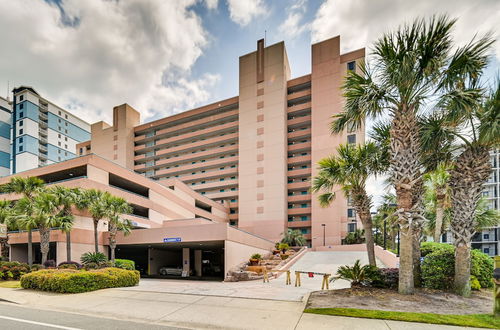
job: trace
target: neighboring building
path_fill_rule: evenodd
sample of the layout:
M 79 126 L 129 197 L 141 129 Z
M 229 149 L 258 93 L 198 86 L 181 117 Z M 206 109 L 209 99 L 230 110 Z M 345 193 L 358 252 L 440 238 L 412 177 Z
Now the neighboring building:
M 76 144 L 90 139 L 90 125 L 77 117 L 40 96 L 32 87 L 22 86 L 13 90 L 13 99 L 12 106 L 13 112 L 11 142 L 11 173 L 13 174 L 76 157 Z
M 500 149 L 491 151 L 490 156 L 492 168 L 491 176 L 484 185 L 484 189 L 482 193 L 483 198 L 487 199 L 488 207 L 492 209 L 500 210 L 500 198 L 499 194 L 500 190 Z M 486 229 L 481 232 L 475 234 L 472 241 L 472 248 L 478 249 L 491 256 L 500 255 L 500 228 L 498 225 L 497 227 Z
M 10 154 L 11 147 L 10 144 L 11 134 L 12 112 L 12 105 L 10 101 L 1 97 L 0 98 L 0 177 L 5 176 L 10 174 L 10 163 L 11 159 Z
M 310 193 L 311 179 L 317 172 L 316 164 L 321 158 L 331 155 L 340 143 L 362 143 L 364 139 L 364 128 L 335 135 L 330 134 L 330 125 L 333 115 L 342 111 L 341 82 L 348 70 L 356 70 L 358 63 L 364 59 L 364 49 L 344 54 L 340 54 L 340 36 L 312 45 L 312 57 L 311 74 L 292 79 L 284 42 L 265 47 L 263 39 L 257 42 L 257 51 L 239 57 L 239 96 L 224 100 L 192 110 L 141 125 L 139 113 L 126 104 L 114 108 L 112 126 L 102 122 L 91 125 L 91 140 L 77 145 L 78 154 L 83 155 L 94 153 L 159 182 L 171 179 L 180 179 L 195 191 L 228 207 L 230 225 L 277 242 L 288 228 L 299 229 L 313 247 L 323 245 L 323 231 L 325 231 L 326 245 L 339 244 L 348 231 L 354 231 L 358 225 L 355 213 L 342 194 L 338 194 L 331 207 L 322 208 L 315 197 Z

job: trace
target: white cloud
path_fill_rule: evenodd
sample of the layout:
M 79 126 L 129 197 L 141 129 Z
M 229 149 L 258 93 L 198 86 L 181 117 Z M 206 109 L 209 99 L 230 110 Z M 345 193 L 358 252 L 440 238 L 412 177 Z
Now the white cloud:
M 304 23 L 303 20 L 304 15 L 307 9 L 307 0 L 297 0 L 294 4 L 287 9 L 287 17 L 285 21 L 279 26 L 278 30 L 281 34 L 285 35 L 289 38 L 296 38 L 302 33 L 310 28 L 310 23 Z
M 210 9 L 216 9 L 218 5 L 218 0 L 204 0 L 204 2 L 207 8 Z
M 196 79 L 191 77 L 190 70 L 207 45 L 208 37 L 202 26 L 200 18 L 190 8 L 197 0 L 168 1 L 154 0 L 105 1 L 97 0 L 82 1 L 64 0 L 61 5 L 66 15 L 63 19 L 58 7 L 41 0 L 29 0 L 9 1 L 0 0 L 0 39 L 2 43 L 0 61 L 0 91 L 6 90 L 5 79 L 16 85 L 24 84 L 31 85 L 47 98 L 62 106 L 74 109 L 75 113 L 90 122 L 105 119 L 110 120 L 112 107 L 126 102 L 142 112 L 144 119 L 167 115 L 181 109 L 187 109 L 207 100 L 210 96 L 206 90 L 218 82 L 218 76 L 209 74 Z M 61 22 L 75 21 L 73 26 Z M 174 76 L 169 72 L 175 72 L 175 79 L 169 78 Z
M 263 0 L 227 0 L 230 16 L 233 21 L 241 26 L 245 26 L 249 24 L 252 19 L 260 15 L 264 15 L 267 9 Z
M 499 37 L 497 28 L 500 21 L 500 1 L 496 0 L 443 0 L 439 1 L 429 0 L 413 1 L 383 0 L 374 1 L 366 0 L 353 0 L 349 1 L 333 0 L 327 0 L 320 7 L 312 24 L 312 38 L 314 43 L 337 35 L 341 35 L 341 47 L 343 51 L 348 51 L 369 46 L 383 33 L 394 29 L 404 22 L 410 22 L 417 17 L 422 17 L 437 14 L 447 14 L 451 17 L 458 18 L 454 33 L 455 39 L 460 45 L 467 42 L 477 33 L 481 34 L 490 31 L 497 33 L 496 37 Z M 500 42 L 496 42 L 495 48 L 497 57 L 500 58 Z

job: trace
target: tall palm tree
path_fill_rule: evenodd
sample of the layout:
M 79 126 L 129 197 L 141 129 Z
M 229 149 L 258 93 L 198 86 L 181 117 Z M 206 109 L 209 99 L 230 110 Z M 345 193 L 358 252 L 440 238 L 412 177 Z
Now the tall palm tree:
M 9 182 L 5 184 L 0 187 L 0 191 L 7 193 L 21 194 L 28 200 L 32 201 L 38 192 L 44 188 L 45 184 L 43 180 L 37 177 L 13 177 Z M 32 266 L 33 260 L 32 233 L 33 227 L 29 227 L 29 222 L 26 222 L 28 226 L 24 228 L 28 233 L 28 264 Z
M 411 24 L 406 24 L 395 32 L 386 34 L 375 42 L 372 54 L 373 67 L 362 65 L 359 72 L 350 71 L 343 86 L 345 101 L 344 112 L 336 116 L 332 126 L 333 132 L 337 133 L 342 131 L 350 125 L 360 129 L 366 117 L 379 118 L 386 114 L 390 119 L 390 152 L 390 176 L 396 192 L 398 208 L 397 214 L 401 228 L 401 243 L 399 277 L 399 293 L 410 294 L 414 292 L 414 283 L 413 266 L 414 261 L 413 246 L 413 227 L 423 222 L 421 197 L 423 190 L 420 147 L 420 139 L 417 118 L 427 104 L 445 90 L 450 96 L 457 87 L 450 84 L 460 75 L 477 73 L 480 64 L 491 43 L 490 38 L 482 38 L 463 47 L 460 54 L 453 54 L 452 29 L 456 21 L 445 16 L 438 16 L 429 20 L 417 19 Z M 454 98 L 459 99 L 463 98 L 463 93 L 457 93 Z
M 66 234 L 66 257 L 67 261 L 71 261 L 71 231 L 73 226 L 74 218 L 72 211 L 72 207 L 78 204 L 78 200 L 81 195 L 81 190 L 78 188 L 69 188 L 62 186 L 57 185 L 50 188 L 51 193 L 53 193 L 56 198 L 56 203 L 59 208 L 60 227 L 62 231 Z
M 6 200 L 0 200 L 0 224 L 7 226 L 7 236 L 4 238 L 0 236 L 0 245 L 1 257 L 8 258 L 9 254 L 8 237 L 8 228 L 12 221 L 14 215 L 14 211 L 11 202 Z
M 440 242 L 440 238 L 443 230 L 443 221 L 445 214 L 445 210 L 451 206 L 451 202 L 450 198 L 451 192 L 449 185 L 449 180 L 450 176 L 449 171 L 449 166 L 445 163 L 440 163 L 435 170 L 425 174 L 424 178 L 426 191 L 426 204 L 431 207 L 435 214 L 433 238 L 435 242 Z
M 106 201 L 106 205 L 107 203 L 110 211 L 107 217 L 109 221 L 109 243 L 111 254 L 110 259 L 113 263 L 115 260 L 116 235 L 118 231 L 122 231 L 126 236 L 131 232 L 132 226 L 131 222 L 127 219 L 121 218 L 121 214 L 128 214 L 133 212 L 132 207 L 127 203 L 125 199 L 118 197 L 114 196 L 110 196 Z
M 30 200 L 30 199 L 24 197 L 17 201 L 16 206 L 18 210 L 18 221 L 25 227 L 38 228 L 40 237 L 40 247 L 42 258 L 42 264 L 46 263 L 50 247 L 50 233 L 53 228 L 59 226 L 60 222 L 57 200 L 56 196 L 48 191 L 40 192 Z
M 376 265 L 374 248 L 373 229 L 370 209 L 372 204 L 371 198 L 366 191 L 366 181 L 370 175 L 377 175 L 385 170 L 387 160 L 373 142 L 368 144 L 355 146 L 341 145 L 337 148 L 337 155 L 326 158 L 319 161 L 319 171 L 317 176 L 313 180 L 312 191 L 315 192 L 325 191 L 318 198 L 321 205 L 325 207 L 331 204 L 336 195 L 334 190 L 339 186 L 346 197 L 352 198 L 354 208 L 362 223 L 365 230 L 365 235 L 368 257 L 370 265 Z
M 82 194 L 77 203 L 77 207 L 81 209 L 86 209 L 91 216 L 93 221 L 94 234 L 95 252 L 99 252 L 98 247 L 98 225 L 101 220 L 105 218 L 109 218 L 111 215 L 111 211 L 108 202 L 112 195 L 108 192 L 106 192 L 94 189 L 90 189 L 88 190 L 84 190 Z

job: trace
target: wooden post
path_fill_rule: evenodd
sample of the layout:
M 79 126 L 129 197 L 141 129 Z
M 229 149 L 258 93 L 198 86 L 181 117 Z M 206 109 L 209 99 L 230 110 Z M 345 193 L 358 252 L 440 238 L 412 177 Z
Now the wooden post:
M 495 282 L 494 289 L 493 293 L 494 295 L 494 315 L 496 318 L 500 318 L 500 280 L 496 279 L 494 279 L 494 284 Z M 494 261 L 494 268 L 500 268 L 500 256 L 495 256 Z
M 329 276 L 330 275 L 326 274 L 322 276 L 324 277 L 323 278 L 321 290 L 325 290 L 326 287 L 326 290 L 329 290 Z
M 287 270 L 286 275 L 286 285 L 291 285 L 290 270 Z
M 269 283 L 268 272 L 266 267 L 264 265 L 263 270 L 263 282 L 266 283 L 266 282 Z
M 300 287 L 301 285 L 300 272 L 295 272 L 296 278 L 295 283 L 295 287 Z

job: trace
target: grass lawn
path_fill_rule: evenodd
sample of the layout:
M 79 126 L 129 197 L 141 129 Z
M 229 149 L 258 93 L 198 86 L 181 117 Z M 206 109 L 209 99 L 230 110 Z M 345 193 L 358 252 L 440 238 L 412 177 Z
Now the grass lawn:
M 0 281 L 0 288 L 20 288 L 20 281 Z
M 392 320 L 414 322 L 451 325 L 467 327 L 476 327 L 498 329 L 500 328 L 500 318 L 494 318 L 493 315 L 483 314 L 453 315 L 444 314 L 422 313 L 384 311 L 360 309 L 348 308 L 311 308 L 303 310 L 306 313 L 340 316 Z

